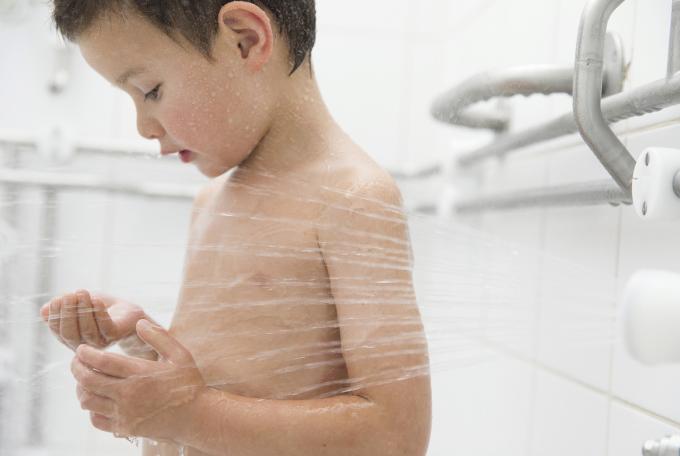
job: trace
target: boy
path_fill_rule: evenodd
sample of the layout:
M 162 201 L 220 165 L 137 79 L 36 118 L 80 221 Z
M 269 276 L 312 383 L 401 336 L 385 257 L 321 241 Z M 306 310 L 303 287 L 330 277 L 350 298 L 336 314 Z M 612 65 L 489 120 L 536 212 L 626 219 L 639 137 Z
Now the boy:
M 144 455 L 259 455 L 424 455 L 429 441 L 431 405 L 427 346 L 412 286 L 412 265 L 407 226 L 396 185 L 335 123 L 324 104 L 310 66 L 315 34 L 314 0 L 207 1 L 165 0 L 55 0 L 54 18 L 61 33 L 78 44 L 85 59 L 101 75 L 128 93 L 136 105 L 140 135 L 159 141 L 163 155 L 175 153 L 213 179 L 195 199 L 182 291 L 170 330 L 159 328 L 138 306 L 107 296 L 94 296 L 83 290 L 54 299 L 42 309 L 42 316 L 59 339 L 77 352 L 71 365 L 81 406 L 90 412 L 93 426 L 116 435 L 144 437 Z M 128 356 L 102 351 L 118 341 Z

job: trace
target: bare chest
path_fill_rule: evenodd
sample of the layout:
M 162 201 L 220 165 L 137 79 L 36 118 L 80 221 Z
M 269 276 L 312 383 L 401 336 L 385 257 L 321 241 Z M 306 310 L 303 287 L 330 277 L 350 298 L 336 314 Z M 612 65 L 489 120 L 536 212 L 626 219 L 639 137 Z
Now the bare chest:
M 321 251 L 317 241 L 315 224 L 305 208 L 293 205 L 286 207 L 276 201 L 250 200 L 242 198 L 238 204 L 213 204 L 197 215 L 190 238 L 180 299 L 171 330 L 191 351 L 210 386 L 245 396 L 268 398 L 305 398 L 314 397 L 338 387 L 337 381 L 347 377 L 344 360 L 340 352 L 340 334 L 328 276 Z

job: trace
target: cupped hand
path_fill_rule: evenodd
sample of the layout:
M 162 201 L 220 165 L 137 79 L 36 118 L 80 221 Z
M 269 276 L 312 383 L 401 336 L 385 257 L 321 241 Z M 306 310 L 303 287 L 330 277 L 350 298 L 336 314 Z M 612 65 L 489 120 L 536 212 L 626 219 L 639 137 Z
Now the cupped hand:
M 161 361 L 149 361 L 98 350 L 85 346 L 78 347 L 71 366 L 72 372 L 77 382 L 77 395 L 83 409 L 89 411 L 92 424 L 102 431 L 110 432 L 119 437 L 141 437 L 170 442 L 186 424 L 187 416 L 195 399 L 208 388 L 190 352 L 164 329 L 143 320 L 137 326 L 138 336 L 161 355 Z
M 84 344 L 99 348 L 104 348 L 134 334 L 136 325 L 139 320 L 145 318 L 145 314 L 141 307 L 105 295 L 91 294 L 85 290 L 80 290 L 75 293 L 70 293 L 53 299 L 42 307 L 40 312 L 43 319 L 57 338 L 70 349 L 75 350 L 79 345 Z

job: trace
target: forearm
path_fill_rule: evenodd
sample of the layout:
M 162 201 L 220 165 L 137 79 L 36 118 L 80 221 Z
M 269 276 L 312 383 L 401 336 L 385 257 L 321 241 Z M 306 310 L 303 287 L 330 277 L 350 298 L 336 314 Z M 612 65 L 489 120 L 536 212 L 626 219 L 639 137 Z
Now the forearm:
M 345 395 L 326 399 L 304 400 L 265 400 L 240 397 L 213 389 L 208 389 L 191 404 L 188 413 L 180 417 L 181 429 L 175 437 L 179 444 L 197 449 L 211 455 L 302 456 L 306 455 L 323 456 L 339 455 L 368 456 L 397 454 L 405 455 L 398 440 L 400 432 L 388 429 L 388 414 L 375 403 L 359 396 Z

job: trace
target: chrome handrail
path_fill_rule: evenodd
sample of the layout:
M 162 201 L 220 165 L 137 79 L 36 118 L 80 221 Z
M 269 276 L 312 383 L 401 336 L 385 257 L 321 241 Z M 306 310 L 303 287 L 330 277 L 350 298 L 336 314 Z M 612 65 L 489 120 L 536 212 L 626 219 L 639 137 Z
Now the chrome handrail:
M 526 96 L 537 94 L 549 95 L 558 93 L 569 94 L 573 93 L 574 71 L 573 66 L 565 67 L 550 65 L 529 65 L 485 72 L 472 77 L 437 98 L 432 105 L 431 114 L 435 119 L 453 125 L 475 128 L 489 129 L 499 132 L 508 130 L 511 118 L 508 113 L 501 110 L 476 111 L 471 105 L 499 97 Z M 607 55 L 606 76 L 602 94 L 609 96 L 622 91 L 625 71 L 623 47 L 619 36 L 612 35 L 607 38 Z
M 604 204 L 616 206 L 623 204 L 629 204 L 629 196 L 614 183 L 610 180 L 606 180 L 542 188 L 530 189 L 513 191 L 473 198 L 457 202 L 454 209 L 457 213 L 463 214 L 489 210 L 511 210 L 540 207 L 559 207 L 590 206 Z
M 612 14 L 625 0 L 590 0 L 583 13 L 579 29 L 575 65 L 574 93 L 573 106 L 576 124 L 583 139 L 616 182 L 627 195 L 632 195 L 632 179 L 636 162 L 625 146 L 613 132 L 602 111 L 602 92 L 604 68 L 604 50 L 607 25 Z
M 612 123 L 647 114 L 680 104 L 680 75 L 676 74 L 671 78 L 658 80 L 612 96 L 602 100 L 602 110 L 606 120 Z M 505 135 L 489 145 L 460 156 L 457 160 L 458 165 L 462 167 L 470 167 L 490 158 L 501 158 L 517 150 L 574 133 L 578 131 L 573 113 L 570 111 L 552 120 L 516 133 Z

